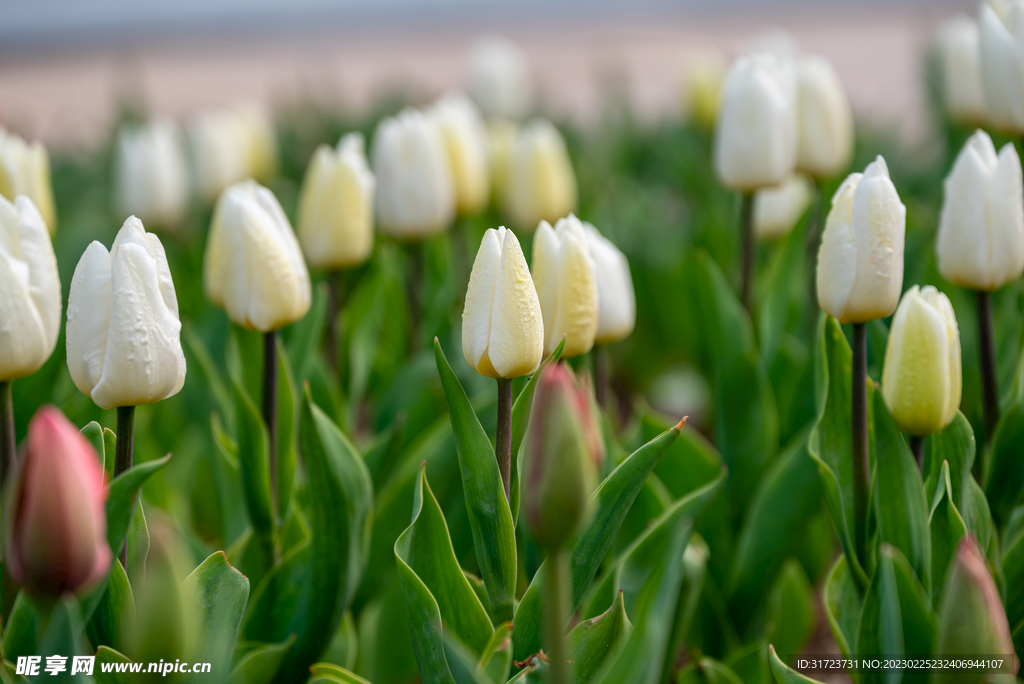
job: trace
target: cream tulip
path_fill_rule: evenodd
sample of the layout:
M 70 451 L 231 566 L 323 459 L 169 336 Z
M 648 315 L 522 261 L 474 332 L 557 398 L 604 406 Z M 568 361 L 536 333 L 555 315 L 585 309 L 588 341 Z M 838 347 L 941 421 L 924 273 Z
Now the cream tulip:
M 507 120 L 493 120 L 487 123 L 488 148 L 490 168 L 491 196 L 496 206 L 505 206 L 512 155 L 517 138 L 519 129 L 518 125 Z
M 797 170 L 813 177 L 831 177 L 846 169 L 852 156 L 854 139 L 853 118 L 848 99 L 841 83 L 830 62 L 822 57 L 807 56 L 797 59 L 798 95 L 797 108 L 799 132 L 796 166 Z
M 883 396 L 899 428 L 912 436 L 924 436 L 941 430 L 955 418 L 960 404 L 962 385 L 960 340 L 956 318 L 948 298 L 931 286 L 920 288 L 915 285 L 903 297 L 896 311 L 889 334 L 884 360 L 882 379 Z
M 527 114 L 533 105 L 534 87 L 527 58 L 517 46 L 506 39 L 494 35 L 479 40 L 470 51 L 468 66 L 469 93 L 486 116 L 518 120 Z
M 756 238 L 760 241 L 772 241 L 787 236 L 806 211 L 813 197 L 813 185 L 807 177 L 799 174 L 795 174 L 778 187 L 764 188 L 755 193 L 753 201 L 753 225 Z
M 204 256 L 204 287 L 208 301 L 217 306 L 222 307 L 236 324 L 265 333 L 276 330 L 303 317 L 311 305 L 311 286 L 308 271 L 297 239 L 285 214 L 273 193 L 253 181 L 244 181 L 228 188 L 219 199 L 215 209 Z
M 115 161 L 115 191 L 118 210 L 123 215 L 135 215 L 147 223 L 152 222 L 166 227 L 178 224 L 187 210 L 189 188 L 186 162 L 177 130 L 170 120 L 159 120 L 140 126 L 129 126 L 119 131 Z
M 40 213 L 50 234 L 54 233 L 57 222 L 56 209 L 51 181 L 49 157 L 45 147 L 39 142 L 28 144 L 20 137 L 9 132 L 0 127 L 0 195 L 13 202 L 18 195 L 24 195 L 30 198 Z
M 950 118 L 961 123 L 980 124 L 987 120 L 987 112 L 981 68 L 980 43 L 980 33 L 978 23 L 969 16 L 960 15 L 948 21 L 941 27 L 938 38 L 938 57 L 941 63 L 944 105 Z
M 505 209 L 512 222 L 526 230 L 534 230 L 540 221 L 553 222 L 575 210 L 577 199 L 577 187 L 575 174 L 562 136 L 548 120 L 535 119 L 519 130 L 510 158 L 505 196 Z
M 469 215 L 480 211 L 485 208 L 489 198 L 489 156 L 487 133 L 480 112 L 470 99 L 460 94 L 451 94 L 440 99 L 429 112 L 443 136 L 452 173 L 457 207 L 459 215 Z
M 718 118 L 720 110 L 727 67 L 726 60 L 720 53 L 710 51 L 699 54 L 693 58 L 688 68 L 685 83 L 685 97 L 684 108 L 690 121 L 703 129 L 712 130 Z
M 257 105 L 249 103 L 236 106 L 230 111 L 241 133 L 245 152 L 247 176 L 261 182 L 266 182 L 276 174 L 278 165 L 277 141 L 272 120 L 265 110 Z
M 141 221 L 133 216 L 126 220 L 109 251 L 98 241 L 91 242 L 76 267 L 70 288 L 67 317 L 67 359 L 69 371 L 76 386 L 102 408 L 107 409 L 157 402 L 175 394 L 183 387 L 186 365 L 180 342 L 180 323 L 174 286 L 162 244 L 155 234 L 146 232 Z
M 384 119 L 376 129 L 371 151 L 372 165 L 377 181 L 377 220 L 381 232 L 402 239 L 421 239 L 444 231 L 449 227 L 455 212 L 455 192 L 450 164 L 443 136 L 435 123 L 419 111 L 407 107 L 397 117 Z
M 249 163 L 250 155 L 247 144 L 247 135 L 240 125 L 238 119 L 229 112 L 203 112 L 191 120 L 188 132 L 197 189 L 200 195 L 208 202 L 212 202 L 230 185 L 245 179 L 249 174 Z
M 565 345 L 561 358 L 577 356 L 590 350 L 594 343 L 598 327 L 599 306 L 596 267 L 588 249 L 586 232 L 579 219 L 571 214 L 557 222 L 554 228 L 546 221 L 541 221 L 533 241 L 532 272 L 543 316 L 545 341 L 544 354 L 551 354 L 565 336 Z
M 533 373 L 541 362 L 544 343 L 543 317 L 537 293 L 519 242 L 511 230 L 501 227 L 486 230 L 472 269 L 463 313 L 462 342 L 466 362 L 483 376 L 498 378 L 513 378 Z
M 730 189 L 745 192 L 780 184 L 794 171 L 797 155 L 797 83 L 792 62 L 763 52 L 737 58 L 727 74 L 714 143 L 714 164 L 719 180 Z
M 944 184 L 944 200 L 936 242 L 938 269 L 943 278 L 955 284 L 975 290 L 992 291 L 1020 277 L 1024 269 L 1024 185 L 1020 160 L 1012 143 L 1007 143 L 997 155 L 990 137 L 980 129 L 965 144 Z
M 1000 5 L 1000 15 L 987 3 L 981 3 L 979 18 L 981 70 L 989 121 L 997 128 L 1012 133 L 1024 133 L 1024 0 L 1016 0 Z
M 862 173 L 854 173 L 847 177 L 834 195 L 818 255 L 816 280 L 819 304 L 824 311 L 843 322 L 863 323 L 890 315 L 896 308 L 902 287 L 906 211 L 889 176 L 885 160 L 880 155 Z
M 323 144 L 315 151 L 305 178 L 299 200 L 298 215 L 298 236 L 308 263 L 315 268 L 337 269 L 351 267 L 365 262 L 372 252 L 374 240 L 373 215 L 375 180 L 366 160 L 362 134 L 351 133 L 343 137 L 335 149 Z
M 583 222 L 589 254 L 594 262 L 598 294 L 598 321 L 595 342 L 599 344 L 610 344 L 624 339 L 630 335 L 635 325 L 636 311 L 635 295 L 628 259 L 611 241 L 606 238 L 590 223 Z
M 59 335 L 62 305 L 61 287 L 55 255 L 45 222 L 33 203 L 27 196 L 21 195 L 12 202 L 0 196 L 0 351 L 0 383 L 33 373 L 41 367 L 53 352 Z

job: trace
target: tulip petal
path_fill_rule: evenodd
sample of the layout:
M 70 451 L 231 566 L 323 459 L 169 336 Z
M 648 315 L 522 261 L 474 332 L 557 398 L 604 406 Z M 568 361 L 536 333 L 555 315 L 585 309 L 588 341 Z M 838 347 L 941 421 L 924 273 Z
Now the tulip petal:
M 555 309 L 554 335 L 549 335 L 548 343 L 553 351 L 563 332 L 567 338 L 563 356 L 567 358 L 585 353 L 592 348 L 597 330 L 598 298 L 594 264 L 580 235 L 571 231 L 563 233 L 560 268 L 560 282 Z
M 862 174 L 852 174 L 844 182 L 834 196 L 832 207 L 828 215 L 819 250 L 816 277 L 816 287 L 820 306 L 825 312 L 842 321 L 855 283 L 857 258 L 857 243 L 853 233 L 853 199 Z
M 101 379 L 106 351 L 111 311 L 111 264 L 109 252 L 100 242 L 93 241 L 86 249 L 76 267 L 70 288 L 67 315 L 66 338 L 68 369 L 76 387 L 85 394 L 91 396 L 93 389 Z
M 989 288 L 995 289 L 1019 278 L 1024 270 L 1024 181 L 1022 177 L 1021 163 L 1013 143 L 1008 143 L 1002 149 L 993 173 L 988 194 L 989 217 L 990 273 Z
M 559 285 L 560 244 L 554 230 L 547 221 L 542 220 L 535 233 L 532 254 L 532 275 L 542 312 L 545 338 L 545 354 L 549 354 L 561 340 L 562 333 L 555 330 L 556 295 Z M 557 338 L 553 343 L 552 338 Z
M 628 261 L 623 253 L 591 224 L 584 223 L 590 255 L 594 262 L 597 275 L 598 301 L 598 325 L 595 342 L 603 344 L 611 343 L 626 338 L 632 331 L 635 324 L 635 295 Z
M 488 354 L 492 366 L 500 377 L 509 378 L 530 374 L 537 369 L 542 359 L 544 341 L 543 320 L 540 305 L 529 269 L 518 240 L 510 230 L 503 230 L 503 241 L 492 310 Z
M 491 320 L 501 260 L 501 248 L 498 231 L 489 228 L 485 233 L 473 265 L 468 286 L 463 314 L 462 335 L 463 352 L 468 364 L 480 373 L 493 377 L 500 377 L 487 357 L 488 346 L 491 334 Z

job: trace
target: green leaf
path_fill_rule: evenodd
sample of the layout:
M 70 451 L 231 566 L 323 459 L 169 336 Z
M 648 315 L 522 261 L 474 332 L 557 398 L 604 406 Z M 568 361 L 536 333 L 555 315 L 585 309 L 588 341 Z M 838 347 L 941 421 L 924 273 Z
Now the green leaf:
M 688 666 L 679 671 L 676 676 L 676 684 L 746 684 L 726 664 L 711 658 L 703 657 L 696 663 Z
M 32 655 L 41 655 L 44 667 L 48 656 L 58 655 L 67 657 L 67 671 L 63 674 L 61 681 L 76 684 L 89 684 L 89 678 L 81 672 L 71 676 L 72 657 L 78 655 L 85 655 L 89 652 L 86 644 L 82 642 L 81 636 L 84 629 L 77 601 L 71 596 L 58 601 L 53 608 L 45 631 L 39 643 L 38 651 Z
M 668 447 L 655 467 L 654 472 L 675 499 L 680 498 L 716 479 L 721 473 L 723 463 L 721 455 L 715 449 L 694 427 L 684 425 L 677 439 Z M 641 429 L 644 441 L 649 441 L 674 426 L 677 421 L 673 421 L 648 409 L 641 415 Z
M 942 461 L 940 475 L 936 478 L 942 485 L 936 490 L 929 516 L 929 526 L 932 550 L 932 576 L 931 599 L 937 604 L 945 583 L 946 574 L 960 541 L 967 533 L 967 528 L 953 500 L 949 461 Z
M 608 551 L 617 532 L 647 478 L 662 455 L 679 436 L 681 425 L 668 430 L 646 444 L 623 461 L 601 484 L 593 495 L 597 502 L 597 512 L 589 527 L 573 542 L 569 555 L 573 588 L 571 600 L 572 611 L 576 609 Z M 542 563 L 520 602 L 515 615 L 514 659 L 521 661 L 540 650 L 543 590 L 546 569 Z M 695 502 L 699 500 L 698 513 L 725 481 L 724 469 L 717 480 L 693 494 Z
M 103 437 L 103 429 L 98 422 L 92 421 L 82 428 L 80 432 L 86 438 L 96 451 L 101 467 L 105 467 L 105 447 Z
M 491 600 L 494 622 L 511 621 L 517 569 L 514 525 L 493 448 L 471 405 L 461 384 L 449 365 L 436 338 L 434 344 L 437 367 L 445 393 L 455 440 L 467 509 L 477 560 Z
M 191 323 L 187 322 L 182 325 L 181 336 L 184 340 L 192 358 L 189 358 L 189 368 L 194 370 L 195 366 L 192 360 L 197 361 L 208 387 L 213 395 L 221 412 L 225 415 L 229 425 L 234 426 L 234 403 L 232 395 L 224 381 L 222 375 L 209 351 L 197 333 Z
M 298 378 L 304 379 L 309 377 L 314 359 L 318 352 L 328 314 L 327 310 L 329 301 L 327 282 L 322 282 L 314 289 L 312 304 L 307 314 L 290 326 L 286 332 L 285 349 L 288 359 L 288 364 L 295 372 Z
M 601 668 L 609 657 L 614 657 L 620 648 L 628 639 L 632 626 L 626 613 L 622 590 L 616 594 L 613 604 L 604 613 L 594 618 L 580 622 L 568 635 L 567 640 L 572 663 L 570 681 L 574 684 L 588 684 Z
M 485 648 L 477 666 L 477 676 L 482 675 L 494 682 L 504 682 L 508 680 L 512 662 L 512 623 L 507 622 L 498 625 Z
M 286 516 L 290 502 L 297 464 L 296 445 L 296 425 L 298 420 L 299 408 L 296 398 L 297 392 L 291 364 L 280 339 L 278 339 L 278 381 L 277 394 L 278 406 L 277 410 L 278 418 L 277 497 L 277 518 L 283 520 Z
M 1024 533 L 1021 533 L 1009 544 L 1002 561 L 1002 568 L 1005 579 L 1006 588 L 1004 602 L 1010 627 L 1015 627 L 1024 621 Z
M 126 542 L 127 546 L 127 555 L 128 565 L 133 577 L 140 577 L 144 576 L 146 562 L 150 546 L 150 537 L 141 498 L 136 501 L 134 512 L 131 518 Z
M 814 591 L 803 569 L 795 559 L 790 558 L 783 566 L 774 585 L 768 594 L 766 616 L 768 626 L 766 638 L 777 646 L 784 657 L 799 655 L 801 648 L 813 631 L 815 619 Z
M 109 483 L 106 505 L 107 527 L 108 542 L 114 557 L 119 557 L 121 549 L 125 543 L 139 491 L 146 480 L 167 465 L 171 458 L 169 454 L 163 458 L 141 463 L 122 473 Z
M 875 392 L 874 411 L 876 462 L 874 481 L 874 513 L 880 541 L 898 548 L 908 560 L 925 587 L 931 587 L 931 548 L 928 526 L 928 508 L 920 475 L 914 457 L 905 443 L 886 405 L 881 392 Z
M 773 684 L 773 678 L 768 660 L 768 648 L 762 641 L 755 641 L 746 646 L 735 651 L 726 658 L 725 663 L 745 684 Z
M 958 412 L 953 421 L 943 430 L 930 436 L 927 440 L 923 469 L 925 476 L 926 501 L 934 501 L 936 490 L 943 486 L 941 475 L 943 461 L 948 463 L 952 497 L 951 500 L 959 510 L 962 505 L 962 492 L 967 478 L 971 478 L 971 472 L 975 457 L 976 447 L 975 436 L 970 424 L 962 413 Z
M 990 564 L 997 565 L 999 561 L 997 533 L 988 502 L 982 489 L 973 477 L 967 476 L 965 480 L 961 505 L 959 509 L 963 517 L 967 530 L 975 536 L 980 548 L 987 556 Z
M 326 663 L 318 663 L 311 666 L 310 670 L 312 674 L 309 684 L 323 684 L 339 682 L 342 684 L 371 684 L 369 681 L 345 669 L 335 665 Z
M 103 428 L 103 442 L 105 454 L 112 454 L 116 453 L 116 434 L 108 428 Z M 114 459 L 105 459 L 104 466 L 107 472 L 108 479 L 113 479 L 113 473 Z
M 277 672 L 286 655 L 296 640 L 296 635 L 292 634 L 284 642 L 262 645 L 249 651 L 238 661 L 227 680 L 227 684 L 269 684 Z
M 118 559 L 114 559 L 102 599 L 96 607 L 88 623 L 86 632 L 91 643 L 96 646 L 104 645 L 119 650 L 125 650 L 125 637 L 132 631 L 135 614 L 135 607 L 133 593 L 126 574 Z
M 985 493 L 995 519 L 1001 526 L 1008 518 L 1010 511 L 1019 500 L 1024 487 L 1024 459 L 1020 458 L 1024 450 L 1024 397 L 1009 407 L 1000 419 L 992 439 L 990 462 L 985 482 Z
M 106 646 L 100 646 L 96 653 L 94 664 L 94 677 L 97 684 L 134 684 L 138 678 L 128 676 L 129 665 L 133 662 L 121 653 Z M 112 672 L 103 672 L 103 664 L 113 665 Z M 122 668 L 118 671 L 118 665 Z
M 858 592 L 848 570 L 847 557 L 843 556 L 838 559 L 826 577 L 823 599 L 825 613 L 834 637 L 842 655 L 847 658 L 856 653 L 853 649 L 856 645 L 857 633 L 862 607 Z
M 791 669 L 780 659 L 775 650 L 773 645 L 769 645 L 768 650 L 768 654 L 770 666 L 775 679 L 776 684 L 821 684 L 820 682 L 805 676 Z
M 346 612 L 320 659 L 324 662 L 351 669 L 355 666 L 359 647 L 357 630 L 351 612 Z
M 39 645 L 45 626 L 45 619 L 25 592 L 18 591 L 10 613 L 6 617 L 3 636 L 3 648 L 4 658 L 9 661 L 15 660 L 18 656 L 37 655 Z
M 182 593 L 184 604 L 190 609 L 189 614 L 196 621 L 190 626 L 198 648 L 192 659 L 197 662 L 211 663 L 211 672 L 230 672 L 231 660 L 250 590 L 248 579 L 229 564 L 224 553 L 219 551 L 210 556 L 191 573 L 182 583 Z M 198 674 L 186 679 L 199 681 L 204 675 Z
M 242 488 L 252 526 L 264 547 L 268 549 L 272 548 L 274 542 L 275 528 L 269 471 L 269 435 L 260 412 L 243 386 L 235 379 L 233 383 L 237 426 L 237 451 L 239 462 Z

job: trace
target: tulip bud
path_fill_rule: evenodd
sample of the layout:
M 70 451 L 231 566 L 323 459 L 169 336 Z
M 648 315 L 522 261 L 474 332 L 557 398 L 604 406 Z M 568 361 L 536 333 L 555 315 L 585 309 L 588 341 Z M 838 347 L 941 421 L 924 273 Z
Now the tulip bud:
M 993 125 L 1005 131 L 1018 134 L 1024 132 L 1024 54 L 1019 47 L 1024 38 L 1024 2 L 1018 0 L 1002 6 L 1003 14 L 999 14 L 987 3 L 982 3 L 980 9 L 980 61 L 988 118 Z
M 190 122 L 189 135 L 191 151 L 195 168 L 196 182 L 199 194 L 208 202 L 212 202 L 229 186 L 246 178 L 248 174 L 249 160 L 245 133 L 239 124 L 238 119 L 228 112 L 206 112 L 198 115 Z
M 535 119 L 520 129 L 510 159 L 504 208 L 514 223 L 528 230 L 535 230 L 540 220 L 552 222 L 574 210 L 577 202 L 577 188 L 575 174 L 564 142 L 560 134 L 550 122 L 542 119 Z
M 628 260 L 622 252 L 590 223 L 583 222 L 589 253 L 594 263 L 598 294 L 598 321 L 595 342 L 601 344 L 607 344 L 619 341 L 629 336 L 635 325 L 636 304 L 635 295 Z
M 545 341 L 544 354 L 551 354 L 565 336 L 562 359 L 585 353 L 593 347 L 598 326 L 598 295 L 595 263 L 588 250 L 586 235 L 580 220 L 571 214 L 557 222 L 554 230 L 545 220 L 540 223 L 533 244 L 532 272 L 543 316 Z
M 120 131 L 116 150 L 115 173 L 116 199 L 119 212 L 123 215 L 136 215 L 146 222 L 152 222 L 165 226 L 173 226 L 180 222 L 187 208 L 188 196 L 188 180 L 185 161 L 177 131 L 172 121 L 162 120 L 142 126 L 126 127 Z
M 235 120 L 236 127 L 240 130 L 246 162 L 246 176 L 261 182 L 265 182 L 273 177 L 277 171 L 278 161 L 277 142 L 272 121 L 265 110 L 252 103 L 235 107 L 231 112 Z
M 1012 143 L 1007 143 L 997 155 L 990 137 L 980 129 L 965 144 L 944 184 L 945 195 L 936 242 L 938 270 L 947 281 L 976 290 L 991 291 L 1019 278 L 1024 270 L 1024 187 L 1020 160 Z
M 109 252 L 97 240 L 90 243 L 76 267 L 71 284 L 67 317 L 67 361 L 74 384 L 103 409 L 157 402 L 179 392 L 185 380 L 186 364 L 180 341 L 180 323 L 175 291 L 163 246 L 155 234 L 146 232 L 141 221 L 133 216 L 125 221 Z
M 397 117 L 385 119 L 377 126 L 371 152 L 373 169 L 377 179 L 377 216 L 381 232 L 400 238 L 417 239 L 428 237 L 446 230 L 452 220 L 455 208 L 455 194 L 451 168 L 443 137 L 436 124 L 419 111 L 407 107 Z
M 53 352 L 60 330 L 62 303 L 61 286 L 54 252 L 46 224 L 30 198 L 21 194 L 13 203 L 0 196 L 0 351 L 0 381 L 7 381 L 33 373 L 41 367 Z
M 597 465 L 603 457 L 603 449 L 587 386 L 579 384 L 571 371 L 565 364 L 557 363 L 545 369 L 539 381 L 534 401 L 526 445 L 523 494 L 525 515 L 531 534 L 541 547 L 549 550 L 563 547 L 589 519 L 593 510 L 591 496 L 597 484 Z
M 960 655 L 986 657 L 1007 656 L 1010 660 L 1003 672 L 1015 674 L 1019 665 L 1014 656 L 1014 648 L 1005 611 L 996 586 L 973 536 L 967 536 L 961 541 L 949 570 L 941 604 L 938 639 L 935 652 L 936 657 Z M 936 669 L 931 681 L 940 684 L 956 682 L 1003 681 L 989 676 L 965 677 L 964 670 Z M 1005 676 L 1008 681 L 1014 681 L 1013 677 Z
M 685 86 L 686 103 L 685 108 L 691 121 L 699 127 L 706 130 L 712 130 L 719 115 L 726 72 L 725 59 L 718 52 L 709 52 L 697 56 L 692 62 L 688 70 Z
M 779 186 L 760 189 L 755 193 L 753 203 L 753 225 L 756 238 L 761 241 L 772 241 L 786 236 L 802 217 L 812 200 L 813 186 L 806 176 L 795 174 Z
M 843 322 L 861 323 L 890 315 L 896 308 L 902 287 L 906 211 L 890 179 L 884 159 L 880 155 L 862 173 L 854 173 L 847 177 L 834 195 L 818 255 L 817 288 L 819 303 L 823 310 Z
M 30 423 L 21 466 L 6 493 L 4 515 L 5 569 L 28 593 L 56 598 L 66 593 L 81 593 L 92 586 L 106 574 L 111 562 L 111 554 L 107 540 L 105 506 L 106 490 L 102 468 L 92 446 L 57 408 L 49 406 L 40 409 Z
M 504 120 L 496 120 L 487 123 L 488 149 L 490 164 L 491 196 L 497 206 L 505 206 L 512 155 L 515 147 L 519 129 L 517 124 Z
M 430 114 L 443 135 L 453 179 L 457 208 L 460 215 L 473 214 L 485 208 L 489 197 L 489 175 L 488 138 L 480 112 L 470 99 L 460 94 L 452 94 L 441 99 L 430 109 Z
M 830 62 L 820 57 L 802 57 L 796 63 L 798 82 L 798 105 L 799 136 L 796 169 L 813 177 L 831 177 L 846 169 L 852 156 L 854 139 L 853 118 L 849 103 L 842 85 Z
M 252 181 L 244 181 L 228 188 L 219 199 L 215 209 L 204 256 L 204 287 L 207 298 L 214 305 L 225 309 L 229 317 L 238 325 L 265 333 L 278 329 L 303 317 L 311 305 L 311 287 L 309 274 L 294 232 L 278 201 L 271 191 Z
M 727 73 L 714 144 L 714 157 L 716 173 L 723 184 L 731 189 L 746 192 L 782 183 L 794 170 L 797 156 L 797 111 L 795 106 L 797 86 L 792 62 L 768 53 L 758 53 L 738 58 Z
M 940 29 L 937 46 L 941 70 L 945 107 L 951 119 L 964 123 L 980 124 L 988 120 L 981 67 L 980 44 L 980 33 L 978 23 L 970 17 L 961 14 L 946 22 Z
M 496 378 L 512 378 L 533 373 L 541 363 L 544 340 L 543 319 L 537 294 L 519 242 L 511 230 L 502 227 L 486 230 L 473 266 L 464 306 L 462 338 L 464 355 L 469 365 L 483 375 Z
M 527 58 L 516 45 L 501 37 L 489 36 L 478 41 L 471 50 L 468 63 L 470 95 L 487 117 L 496 117 L 518 120 L 527 114 L 533 103 L 533 84 Z
M 315 268 L 345 268 L 360 264 L 368 259 L 373 249 L 373 208 L 375 179 L 367 164 L 362 134 L 352 133 L 342 138 L 336 149 L 323 144 L 315 151 L 303 184 L 298 206 L 298 236 L 308 263 Z
M 51 235 L 55 232 L 57 220 L 55 203 L 51 182 L 49 156 L 44 146 L 38 142 L 29 145 L 21 138 L 0 128 L 0 195 L 13 202 L 18 195 L 25 195 L 31 199 L 41 215 Z
M 901 430 L 913 436 L 923 436 L 942 430 L 955 418 L 960 404 L 962 384 L 960 340 L 956 318 L 948 298 L 930 285 L 920 289 L 915 284 L 903 297 L 895 313 L 890 330 L 883 365 L 882 392 L 895 421 Z

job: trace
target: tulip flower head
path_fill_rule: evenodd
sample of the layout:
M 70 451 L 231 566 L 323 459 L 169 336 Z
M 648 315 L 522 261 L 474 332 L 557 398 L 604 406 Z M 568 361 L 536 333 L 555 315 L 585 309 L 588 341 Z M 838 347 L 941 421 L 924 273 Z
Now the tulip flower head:
M 12 202 L 0 196 L 0 351 L 0 381 L 7 381 L 33 373 L 41 367 L 53 352 L 59 335 L 62 305 L 61 287 L 54 250 L 44 220 L 30 198 L 21 194 Z
M 540 221 L 553 222 L 575 210 L 577 199 L 577 186 L 575 174 L 563 138 L 550 122 L 542 119 L 535 119 L 520 129 L 510 157 L 505 198 L 505 208 L 508 215 L 515 224 L 532 231 Z
M 799 126 L 798 148 L 796 164 L 797 170 L 814 177 L 831 177 L 846 169 L 852 156 L 854 139 L 853 118 L 849 103 L 842 85 L 830 62 L 823 58 L 814 56 L 808 56 L 797 59 L 798 97 L 797 109 Z
M 571 214 L 557 222 L 553 229 L 545 220 L 541 222 L 533 241 L 532 272 L 543 316 L 545 341 L 544 354 L 551 354 L 565 336 L 562 359 L 589 352 L 594 343 L 598 327 L 599 306 L 596 267 L 587 245 L 586 233 L 579 219 Z
M 778 187 L 760 189 L 755 193 L 753 203 L 753 224 L 755 235 L 759 241 L 771 241 L 787 236 L 806 211 L 813 197 L 813 186 L 806 176 L 795 174 Z
M 440 99 L 429 112 L 443 135 L 453 178 L 457 209 L 460 215 L 473 214 L 485 208 L 489 198 L 489 156 L 487 132 L 479 111 L 470 99 L 460 94 L 451 94 Z
M 980 32 L 980 60 L 988 120 L 996 127 L 1009 133 L 1024 134 L 1024 49 L 1024 0 L 1013 0 L 1012 2 L 1000 3 L 999 13 L 988 3 L 981 3 L 979 16 Z
M 512 378 L 533 373 L 541 362 L 544 343 L 543 319 L 537 293 L 519 242 L 511 230 L 502 227 L 486 230 L 473 266 L 465 302 L 462 336 L 464 355 L 469 365 L 483 375 L 496 378 Z
M 234 114 L 225 111 L 199 113 L 190 123 L 188 133 L 198 192 L 208 202 L 214 201 L 227 187 L 244 179 L 249 175 L 249 153 L 247 149 L 247 136 Z
M 204 256 L 204 286 L 207 298 L 214 305 L 225 309 L 229 317 L 238 325 L 264 333 L 276 330 L 303 317 L 311 305 L 311 283 L 298 241 L 286 216 L 278 201 L 271 191 L 252 181 L 244 181 L 230 187 L 223 193 L 216 206 Z
M 246 103 L 235 107 L 229 112 L 234 118 L 241 135 L 246 163 L 247 176 L 261 182 L 269 181 L 277 173 L 278 161 L 277 141 L 272 120 L 264 108 L 252 103 Z
M 987 109 L 981 67 L 980 44 L 980 31 L 977 21 L 965 15 L 960 15 L 946 22 L 940 29 L 937 46 L 942 72 L 943 96 L 946 110 L 951 119 L 963 123 L 981 124 L 987 120 Z
M 105 502 L 107 495 L 102 468 L 92 446 L 57 408 L 47 406 L 39 410 L 30 423 L 21 466 L 6 493 L 4 514 L 5 568 L 19 585 L 32 595 L 58 598 L 66 593 L 82 593 L 93 586 L 106 574 L 111 562 L 111 552 L 107 540 Z
M 444 231 L 449 227 L 455 212 L 455 188 L 444 138 L 435 122 L 417 110 L 407 108 L 393 118 L 386 118 L 377 126 L 371 151 L 372 164 L 377 181 L 377 219 L 381 232 L 402 239 L 422 239 Z
M 965 144 L 944 184 L 944 200 L 936 242 L 938 269 L 945 279 L 960 286 L 983 291 L 995 290 L 1020 277 L 1024 269 L 1024 190 L 1020 160 L 1013 143 L 1007 143 L 997 155 L 990 137 L 980 129 Z
M 528 113 L 533 104 L 534 88 L 528 60 L 519 48 L 508 40 L 498 36 L 489 36 L 479 40 L 470 51 L 468 67 L 470 95 L 486 116 L 518 120 Z
M 49 157 L 45 147 L 39 142 L 28 144 L 22 138 L 7 131 L 0 127 L 0 195 L 13 202 L 18 195 L 25 195 L 31 199 L 41 215 L 51 235 L 55 232 L 57 219 L 55 202 L 51 182 Z
M 817 274 L 817 288 L 819 303 L 823 310 L 843 322 L 861 323 L 888 316 L 896 309 L 902 287 L 906 211 L 889 176 L 885 160 L 880 156 L 861 173 L 853 173 L 845 179 L 833 197 L 818 255 Z
M 706 52 L 698 55 L 693 59 L 688 69 L 685 82 L 685 108 L 691 121 L 702 129 L 712 130 L 719 115 L 727 66 L 724 57 L 717 52 Z
M 174 286 L 162 244 L 155 234 L 146 232 L 141 221 L 133 216 L 126 219 L 109 252 L 98 240 L 90 243 L 76 267 L 70 288 L 67 317 L 67 359 L 69 371 L 76 386 L 103 409 L 157 402 L 178 393 L 184 384 L 186 365 L 180 341 L 180 321 Z
M 750 193 L 758 188 L 779 185 L 793 172 L 797 158 L 797 80 L 792 62 L 769 53 L 761 52 L 738 58 L 727 73 L 714 143 L 714 164 L 719 179 L 727 188 Z
M 607 344 L 619 341 L 629 336 L 635 327 L 636 310 L 635 295 L 628 260 L 622 252 L 590 223 L 583 222 L 589 253 L 594 263 L 598 294 L 598 321 L 595 342 L 601 344 Z
M 882 382 L 883 396 L 899 428 L 912 436 L 923 436 L 942 430 L 955 418 L 960 404 L 962 385 L 960 338 L 954 311 L 947 297 L 931 286 L 920 288 L 915 285 L 903 297 L 893 318 L 884 359 Z
M 506 199 L 512 157 L 519 131 L 519 125 L 506 120 L 494 120 L 487 123 L 488 151 L 490 167 L 491 195 L 497 206 L 506 206 Z
M 298 236 L 308 263 L 315 268 L 346 268 L 366 262 L 372 252 L 374 239 L 373 226 L 373 211 L 375 180 L 366 160 L 362 134 L 351 133 L 343 137 L 335 149 L 323 144 L 315 151 L 305 178 L 299 201 L 298 216 Z
M 160 120 L 141 126 L 126 127 L 119 132 L 116 151 L 115 180 L 117 206 L 122 215 L 135 215 L 147 223 L 152 222 L 164 226 L 173 226 L 180 222 L 187 208 L 188 198 L 188 180 L 186 164 L 178 133 L 172 121 Z

